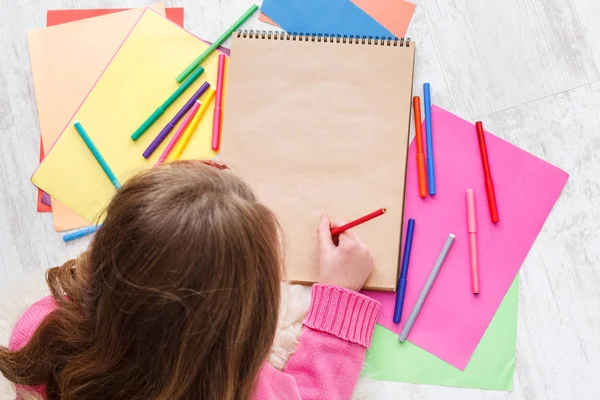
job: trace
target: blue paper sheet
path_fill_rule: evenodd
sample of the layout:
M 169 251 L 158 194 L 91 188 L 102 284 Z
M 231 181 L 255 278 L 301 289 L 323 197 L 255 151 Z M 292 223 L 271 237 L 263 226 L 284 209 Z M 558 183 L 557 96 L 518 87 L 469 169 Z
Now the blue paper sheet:
M 395 36 L 349 0 L 264 0 L 261 11 L 275 22 L 283 29 L 289 33 L 316 34 L 391 37 Z

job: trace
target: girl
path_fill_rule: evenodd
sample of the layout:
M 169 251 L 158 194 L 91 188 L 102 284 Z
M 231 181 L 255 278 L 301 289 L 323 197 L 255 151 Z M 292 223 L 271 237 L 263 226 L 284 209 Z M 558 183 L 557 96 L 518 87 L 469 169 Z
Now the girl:
M 265 362 L 276 333 L 283 259 L 282 236 L 275 215 L 257 200 L 249 187 L 219 165 L 185 161 L 149 170 L 128 181 L 109 204 L 104 224 L 95 236 L 86 254 L 46 273 L 52 295 L 29 307 L 14 329 L 9 348 L 0 347 L 0 372 L 17 386 L 22 399 L 33 393 L 44 399 L 156 399 L 167 400 L 188 399 L 232 400 L 247 399 L 347 399 L 352 395 L 381 305 L 358 293 L 372 270 L 373 261 L 367 248 L 351 231 L 341 234 L 337 247 L 332 241 L 329 218 L 324 214 L 319 227 L 320 282 L 312 287 L 312 301 L 296 351 L 282 373 Z

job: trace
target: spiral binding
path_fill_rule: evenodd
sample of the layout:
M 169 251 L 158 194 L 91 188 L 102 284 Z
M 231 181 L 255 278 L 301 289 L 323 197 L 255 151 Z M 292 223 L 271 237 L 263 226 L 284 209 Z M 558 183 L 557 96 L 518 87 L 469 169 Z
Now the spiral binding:
M 270 31 L 238 30 L 237 35 L 238 38 L 243 38 L 258 39 L 302 41 L 333 43 L 365 44 L 372 45 L 382 45 L 404 47 L 410 47 L 410 38 L 383 37 L 344 35 L 305 34 L 303 33 L 290 33 L 275 31 Z

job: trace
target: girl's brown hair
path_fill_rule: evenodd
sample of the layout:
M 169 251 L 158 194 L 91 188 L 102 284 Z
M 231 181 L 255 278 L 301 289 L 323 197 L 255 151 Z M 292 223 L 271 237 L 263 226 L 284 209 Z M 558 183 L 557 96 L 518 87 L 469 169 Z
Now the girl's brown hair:
M 104 224 L 97 232 L 88 252 L 78 259 L 47 271 L 47 281 L 59 308 L 45 319 L 26 346 L 14 352 L 0 346 L 0 370 L 7 379 L 19 385 L 45 385 L 48 399 L 202 399 L 229 400 L 248 399 L 252 393 L 254 382 L 274 340 L 280 295 L 279 279 L 282 262 L 279 226 L 274 215 L 257 201 L 249 187 L 229 172 L 197 162 L 183 162 L 152 169 L 133 178 L 120 189 L 108 207 Z

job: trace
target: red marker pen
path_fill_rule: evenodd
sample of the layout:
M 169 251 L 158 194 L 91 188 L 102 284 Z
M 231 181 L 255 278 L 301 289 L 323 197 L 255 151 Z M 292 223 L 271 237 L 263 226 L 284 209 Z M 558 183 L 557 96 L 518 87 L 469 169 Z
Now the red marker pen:
M 476 128 L 480 151 L 483 166 L 485 183 L 486 191 L 488 202 L 491 220 L 494 224 L 499 222 L 499 217 L 495 194 L 489 163 L 482 122 L 478 121 L 476 123 Z

